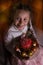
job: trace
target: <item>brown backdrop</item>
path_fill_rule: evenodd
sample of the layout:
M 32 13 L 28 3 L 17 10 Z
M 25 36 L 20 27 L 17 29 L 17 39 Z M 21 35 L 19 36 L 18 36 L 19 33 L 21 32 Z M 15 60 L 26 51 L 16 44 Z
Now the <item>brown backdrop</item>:
M 43 30 L 42 27 L 43 26 L 42 21 L 42 0 L 1 0 L 0 5 L 0 13 L 1 11 L 0 20 L 0 32 L 3 37 L 2 33 L 3 35 L 3 31 L 4 33 L 5 31 L 8 27 L 8 23 L 6 22 L 8 22 L 9 10 L 10 6 L 14 3 L 14 4 L 21 1 L 21 2 L 25 4 L 30 5 L 33 11 L 33 21 L 32 21 L 35 28 L 36 26 L 37 30 Z

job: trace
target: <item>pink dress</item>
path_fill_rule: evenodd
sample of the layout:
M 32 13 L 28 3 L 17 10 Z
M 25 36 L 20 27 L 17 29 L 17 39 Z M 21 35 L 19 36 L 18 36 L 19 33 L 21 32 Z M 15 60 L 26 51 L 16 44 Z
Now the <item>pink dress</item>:
M 16 60 L 17 64 L 18 65 L 43 65 L 43 48 L 42 47 L 37 51 L 39 52 L 35 55 L 34 56 L 33 58 L 28 60 L 24 60 L 16 59 L 17 61 Z M 15 62 L 14 65 L 16 65 Z

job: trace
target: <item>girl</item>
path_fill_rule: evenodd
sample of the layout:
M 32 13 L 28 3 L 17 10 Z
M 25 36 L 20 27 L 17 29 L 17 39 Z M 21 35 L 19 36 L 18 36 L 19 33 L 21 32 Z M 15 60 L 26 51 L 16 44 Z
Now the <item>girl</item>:
M 13 65 L 43 65 L 43 51 L 42 53 L 43 48 L 40 47 L 40 49 L 38 43 L 36 39 L 37 39 L 33 28 L 32 26 L 31 19 L 31 12 L 30 7 L 23 5 L 21 5 L 21 4 L 17 6 L 15 11 L 13 7 L 13 12 L 11 12 L 15 15 L 13 15 L 13 19 L 12 24 L 9 29 L 6 36 L 5 37 L 5 46 L 8 51 L 12 54 L 10 58 L 10 63 Z

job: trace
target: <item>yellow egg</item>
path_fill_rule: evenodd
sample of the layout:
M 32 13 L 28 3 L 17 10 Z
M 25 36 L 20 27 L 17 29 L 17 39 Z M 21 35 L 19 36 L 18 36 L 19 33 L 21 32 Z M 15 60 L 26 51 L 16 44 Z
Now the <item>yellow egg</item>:
M 23 58 L 24 57 L 27 55 L 24 51 L 22 54 Z
M 32 53 L 30 53 L 30 56 L 32 56 Z
M 29 56 L 32 56 L 33 55 L 33 51 L 32 50 L 29 54 Z

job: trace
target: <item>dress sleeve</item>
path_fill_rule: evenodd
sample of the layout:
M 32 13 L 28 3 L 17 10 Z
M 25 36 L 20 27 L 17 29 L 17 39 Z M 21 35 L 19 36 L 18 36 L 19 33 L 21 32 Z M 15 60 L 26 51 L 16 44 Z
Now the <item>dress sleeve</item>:
M 4 41 L 5 39 L 5 45 L 9 44 L 11 41 L 13 37 L 11 31 L 7 31 L 9 32 L 5 35 Z

